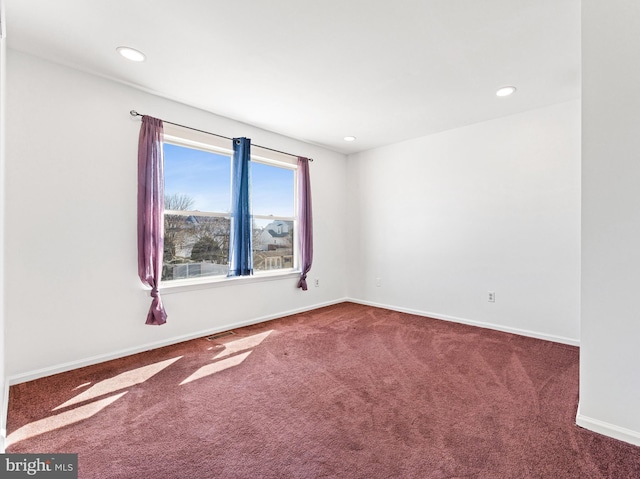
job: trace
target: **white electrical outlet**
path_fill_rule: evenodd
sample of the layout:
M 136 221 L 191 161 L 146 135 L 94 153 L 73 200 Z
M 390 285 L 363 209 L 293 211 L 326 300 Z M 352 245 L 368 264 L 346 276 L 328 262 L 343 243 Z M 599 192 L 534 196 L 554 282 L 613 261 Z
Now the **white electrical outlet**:
M 380 279 L 379 277 L 375 279 L 375 286 L 377 287 L 381 287 L 381 277 Z
M 314 281 L 314 285 L 315 287 L 319 287 L 320 286 L 320 282 L 318 278 L 315 278 Z
M 495 292 L 489 291 L 488 294 L 488 302 L 495 302 Z

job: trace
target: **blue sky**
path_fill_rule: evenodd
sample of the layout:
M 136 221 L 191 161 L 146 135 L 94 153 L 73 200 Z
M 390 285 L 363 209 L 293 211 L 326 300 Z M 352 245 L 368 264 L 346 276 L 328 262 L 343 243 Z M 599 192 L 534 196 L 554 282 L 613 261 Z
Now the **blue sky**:
M 230 201 L 230 157 L 220 154 L 164 143 L 164 161 L 165 195 L 185 194 L 194 199 L 193 210 L 220 212 L 228 212 Z M 289 169 L 276 167 L 256 162 L 251 162 L 251 195 L 253 214 L 260 215 L 293 216 L 294 172 Z

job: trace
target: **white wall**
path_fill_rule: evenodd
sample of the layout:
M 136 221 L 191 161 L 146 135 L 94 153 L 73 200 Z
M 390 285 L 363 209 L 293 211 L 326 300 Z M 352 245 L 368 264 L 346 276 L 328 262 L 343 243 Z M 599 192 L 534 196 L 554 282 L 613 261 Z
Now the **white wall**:
M 582 6 L 583 112 L 582 240 L 581 347 L 580 406 L 577 420 L 579 425 L 640 445 L 640 256 L 640 94 L 637 89 L 640 84 L 640 4 L 636 1 L 614 0 L 608 1 L 584 0 Z
M 349 296 L 356 300 L 453 320 L 472 323 L 568 343 L 576 344 L 579 337 L 580 223 L 580 104 L 577 100 L 477 124 L 353 155 L 348 160 L 350 221 L 349 240 Z M 487 302 L 488 290 L 496 292 L 496 303 Z
M 135 89 L 8 50 L 7 146 L 6 276 L 7 336 L 7 372 L 13 382 L 198 334 L 342 300 L 346 294 L 346 213 L 346 159 L 343 155 L 203 112 Z M 255 143 L 314 158 L 311 173 L 314 204 L 315 262 L 309 278 L 319 278 L 322 286 L 303 292 L 295 288 L 295 278 L 166 294 L 162 297 L 169 315 L 168 324 L 159 327 L 144 325 L 150 299 L 137 277 L 136 224 L 137 146 L 140 121 L 129 117 L 130 109 L 168 120 L 228 136 L 250 136 Z

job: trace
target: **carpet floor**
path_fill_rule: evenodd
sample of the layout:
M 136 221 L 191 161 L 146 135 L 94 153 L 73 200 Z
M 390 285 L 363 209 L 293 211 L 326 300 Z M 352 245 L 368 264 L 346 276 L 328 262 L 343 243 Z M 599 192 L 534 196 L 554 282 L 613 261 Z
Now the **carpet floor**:
M 79 453 L 79 478 L 207 479 L 256 478 L 547 478 L 551 479 L 588 478 L 640 479 L 640 448 L 576 427 L 575 420 L 578 397 L 579 348 L 525 337 L 349 303 L 344 303 L 236 330 L 234 334 L 211 340 L 202 338 L 10 387 L 8 453 Z

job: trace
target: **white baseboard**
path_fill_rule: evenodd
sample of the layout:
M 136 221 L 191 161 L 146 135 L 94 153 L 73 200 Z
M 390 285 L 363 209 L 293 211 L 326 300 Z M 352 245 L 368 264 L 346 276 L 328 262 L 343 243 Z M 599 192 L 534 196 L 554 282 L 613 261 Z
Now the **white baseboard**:
M 580 411 L 580 406 L 579 404 L 576 419 L 576 424 L 585 429 L 625 442 L 629 443 L 636 446 L 640 446 L 640 432 L 635 431 L 582 415 Z
M 528 330 L 518 328 L 514 328 L 496 324 L 455 317 L 431 312 L 422 311 L 406 308 L 349 298 L 348 297 L 347 301 L 370 306 L 377 307 L 410 314 L 464 324 L 515 334 L 574 346 L 580 346 L 579 339 L 575 339 Z
M 5 427 L 8 410 L 9 386 L 36 379 L 103 362 L 205 336 L 228 330 L 255 324 L 344 302 L 350 302 L 426 317 L 501 331 L 575 346 L 579 346 L 579 340 L 499 325 L 445 315 L 350 298 L 344 298 L 332 301 L 229 324 L 212 329 L 204 330 L 189 334 L 114 352 L 65 363 L 9 377 L 3 386 L 5 392 L 0 412 L 2 420 L 0 431 L 0 453 L 5 453 L 6 435 Z M 640 432 L 634 431 L 582 415 L 579 405 L 575 424 L 588 430 L 635 445 L 640 447 Z
M 79 360 L 64 363 L 19 374 L 9 376 L 6 385 L 13 385 L 60 373 L 96 364 L 163 347 L 229 330 L 251 325 L 300 313 L 348 301 L 345 297 L 337 300 L 322 303 L 251 319 L 223 325 L 215 328 L 200 331 L 134 347 L 120 350 L 106 354 L 93 356 Z M 6 398 L 8 401 L 8 386 Z
M 87 366 L 178 343 L 228 330 L 251 325 L 348 301 L 360 304 L 437 319 L 476 326 L 570 345 L 579 346 L 579 340 L 551 335 L 517 328 L 512 328 L 499 325 L 423 311 L 349 298 L 343 298 L 331 301 L 277 313 L 234 323 L 227 324 L 213 328 L 138 346 L 78 360 L 55 365 L 15 375 L 9 376 L 7 380 L 7 385 L 13 385 Z M 8 402 L 8 390 L 4 400 Z

